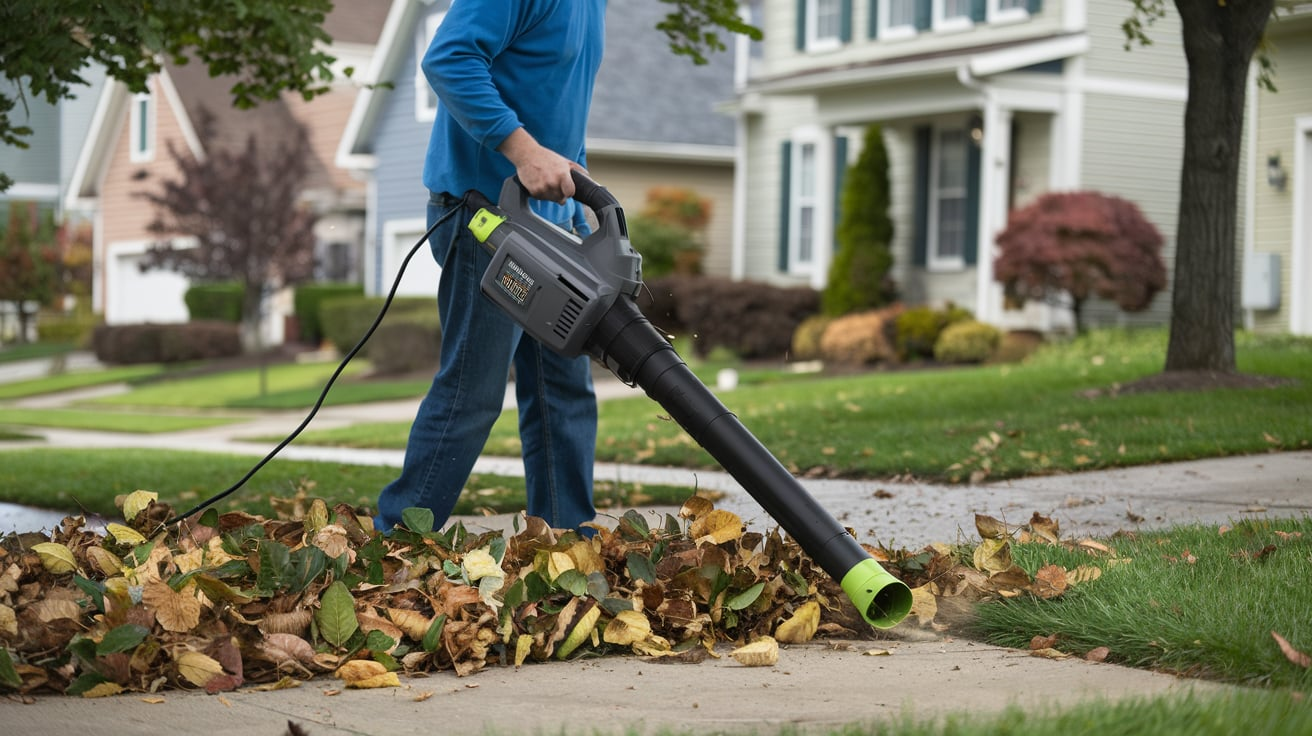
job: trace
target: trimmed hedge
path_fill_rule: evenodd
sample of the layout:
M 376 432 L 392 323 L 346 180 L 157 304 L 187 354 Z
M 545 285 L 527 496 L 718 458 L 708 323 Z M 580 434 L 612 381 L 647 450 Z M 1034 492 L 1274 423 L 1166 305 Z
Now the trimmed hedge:
M 319 319 L 323 332 L 323 337 L 334 345 L 339 352 L 346 353 L 358 342 L 376 318 L 386 300 L 382 297 L 351 296 L 325 299 L 319 307 Z M 385 318 L 384 325 L 415 319 L 422 320 L 436 316 L 435 299 L 427 297 L 399 297 L 394 299 Z
M 968 320 L 953 324 L 944 329 L 934 348 L 935 359 L 945 363 L 981 363 L 990 358 L 998 348 L 1001 340 L 1001 332 L 991 325 L 973 320 Z
M 99 325 L 92 334 L 92 348 L 98 360 L 103 363 L 120 365 L 150 363 L 172 363 L 205 360 L 240 355 L 242 351 L 238 324 L 219 321 L 196 321 L 187 323 L 165 324 L 148 323 L 121 325 Z
M 934 347 L 946 326 L 974 318 L 969 310 L 948 303 L 943 309 L 936 309 L 930 306 L 919 306 L 906 309 L 896 318 L 896 344 L 899 357 L 904 361 L 918 358 L 923 359 L 930 359 L 934 357 Z
M 658 330 L 692 335 L 695 354 L 704 357 L 717 348 L 727 348 L 742 359 L 781 359 L 787 357 L 792 347 L 793 333 L 803 320 L 818 313 L 820 308 L 820 292 L 806 287 L 781 287 L 754 281 L 735 281 L 721 277 L 672 275 L 649 282 L 647 289 L 639 300 L 639 305 Z
M 900 304 L 881 309 L 854 313 L 835 318 L 826 327 L 820 339 L 819 350 L 823 360 L 840 364 L 857 365 L 866 365 L 895 360 L 897 356 L 894 347 L 896 316 L 903 310 Z
M 188 309 L 190 321 L 217 321 L 233 323 L 240 323 L 242 319 L 242 305 L 244 286 L 236 282 L 215 283 L 194 285 L 187 289 L 184 295 L 184 301 Z
M 363 297 L 363 286 L 359 284 L 333 283 L 302 284 L 296 288 L 293 297 L 293 308 L 299 327 L 299 338 L 302 343 L 315 344 L 322 342 L 325 338 L 321 320 L 321 305 L 328 300 L 346 297 Z
M 377 329 L 367 345 L 366 352 L 376 375 L 392 375 L 423 371 L 436 372 L 440 355 L 440 328 L 435 314 L 430 324 L 414 321 L 392 322 L 386 321 Z

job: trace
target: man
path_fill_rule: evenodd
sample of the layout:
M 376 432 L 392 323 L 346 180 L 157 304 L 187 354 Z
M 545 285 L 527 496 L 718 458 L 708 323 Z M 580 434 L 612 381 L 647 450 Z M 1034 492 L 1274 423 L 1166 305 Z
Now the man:
M 431 224 L 457 206 L 464 191 L 476 189 L 495 202 L 505 178 L 515 174 L 535 199 L 535 213 L 568 229 L 578 229 L 580 206 L 568 198 L 574 193 L 570 170 L 583 168 L 585 132 L 594 80 L 603 53 L 605 0 L 454 0 L 423 57 L 422 68 L 439 101 L 422 177 L 431 194 L 427 218 Z M 539 516 L 556 528 L 574 528 L 593 519 L 592 478 L 596 431 L 596 406 L 588 358 L 564 359 L 533 340 L 479 292 L 479 280 L 490 260 L 467 229 L 468 211 L 453 215 L 430 236 L 430 248 L 442 269 L 437 293 L 442 332 L 440 367 L 412 425 L 401 475 L 380 492 L 376 528 L 390 531 L 408 506 L 432 509 L 437 529 L 445 524 L 501 409 L 510 367 L 513 363 L 530 515 Z

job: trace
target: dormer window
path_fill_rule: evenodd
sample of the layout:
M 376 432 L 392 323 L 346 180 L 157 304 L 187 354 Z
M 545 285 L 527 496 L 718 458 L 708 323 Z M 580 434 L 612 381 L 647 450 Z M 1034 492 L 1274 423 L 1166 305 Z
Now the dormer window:
M 155 107 L 153 96 L 147 92 L 133 95 L 131 102 L 129 130 L 130 161 L 134 163 L 143 163 L 153 161 L 155 149 Z

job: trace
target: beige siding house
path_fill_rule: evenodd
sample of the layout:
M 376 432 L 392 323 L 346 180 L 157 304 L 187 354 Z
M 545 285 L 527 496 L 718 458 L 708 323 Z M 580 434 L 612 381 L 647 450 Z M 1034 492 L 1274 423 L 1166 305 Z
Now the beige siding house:
M 1241 207 L 1244 221 L 1241 298 L 1246 325 L 1257 331 L 1312 335 L 1312 74 L 1312 3 L 1280 11 L 1268 27 L 1267 36 L 1276 71 L 1274 93 L 1252 88 L 1247 125 L 1250 164 L 1245 182 L 1248 195 Z
M 1004 326 L 1062 329 L 1070 326 L 1069 310 L 1032 304 L 1023 311 L 1004 310 L 1000 287 L 993 280 L 994 239 L 1012 209 L 1049 190 L 1093 189 L 1134 200 L 1165 236 L 1168 263 L 1173 251 L 1187 73 L 1174 12 L 1152 26 L 1153 45 L 1127 51 L 1121 26 L 1130 6 L 1086 0 L 794 0 L 753 3 L 754 21 L 766 31 L 766 40 L 756 49 L 739 53 L 747 61 L 732 108 L 739 125 L 740 156 L 735 193 L 744 204 L 734 230 L 732 270 L 735 277 L 822 287 L 832 255 L 836 204 L 844 168 L 857 158 L 863 129 L 880 124 L 889 150 L 894 228 L 894 277 L 905 303 L 955 303 L 972 309 L 980 319 Z M 1169 294 L 1160 294 L 1147 312 L 1127 316 L 1111 305 L 1096 304 L 1086 309 L 1090 324 L 1161 322 L 1170 306 Z

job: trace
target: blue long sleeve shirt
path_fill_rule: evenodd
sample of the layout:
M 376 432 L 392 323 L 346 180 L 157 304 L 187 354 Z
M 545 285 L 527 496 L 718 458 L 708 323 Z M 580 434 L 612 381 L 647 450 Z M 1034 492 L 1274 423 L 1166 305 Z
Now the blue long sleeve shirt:
M 515 173 L 514 165 L 495 149 L 516 129 L 522 127 L 545 148 L 585 165 L 585 133 L 595 77 L 603 55 L 606 0 L 454 0 L 424 55 L 421 66 L 439 101 L 424 166 L 423 181 L 429 191 L 459 196 L 473 187 L 495 202 L 505 179 Z M 569 222 L 578 206 L 535 201 L 534 210 L 548 221 Z

